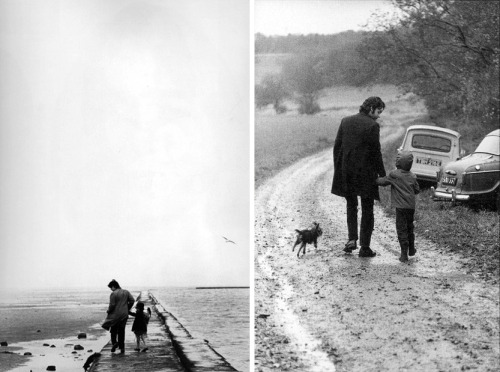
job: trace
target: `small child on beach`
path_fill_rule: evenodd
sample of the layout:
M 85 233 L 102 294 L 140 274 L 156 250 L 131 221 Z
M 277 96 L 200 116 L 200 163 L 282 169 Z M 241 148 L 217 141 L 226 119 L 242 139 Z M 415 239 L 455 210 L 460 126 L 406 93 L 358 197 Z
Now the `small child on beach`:
M 149 320 L 151 316 L 151 311 L 149 307 L 147 309 L 147 313 L 144 313 L 144 303 L 138 302 L 136 306 L 136 313 L 129 312 L 129 314 L 135 317 L 132 327 L 132 332 L 134 332 L 136 339 L 137 347 L 133 350 L 138 351 L 146 352 L 148 349 L 145 339 L 147 336 L 147 327 Z M 141 339 L 145 347 L 140 351 L 140 343 Z
M 388 176 L 382 177 L 376 180 L 377 185 L 382 186 L 391 185 L 391 206 L 396 209 L 396 228 L 401 250 L 401 255 L 398 259 L 402 262 L 407 262 L 410 256 L 414 256 L 416 252 L 414 241 L 415 239 L 413 223 L 416 203 L 415 196 L 420 190 L 415 174 L 410 171 L 413 161 L 413 155 L 409 152 L 404 151 L 398 154 L 396 161 L 396 169 L 390 172 Z

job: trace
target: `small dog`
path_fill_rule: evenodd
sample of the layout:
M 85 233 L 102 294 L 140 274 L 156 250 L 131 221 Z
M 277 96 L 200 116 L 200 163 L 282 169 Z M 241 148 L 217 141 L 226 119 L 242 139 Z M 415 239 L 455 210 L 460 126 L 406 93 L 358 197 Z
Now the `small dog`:
M 92 365 L 96 360 L 96 359 L 100 357 L 101 354 L 97 352 L 94 353 L 88 357 L 83 367 L 86 372 Z
M 292 252 L 293 252 L 295 248 L 298 244 L 302 244 L 301 245 L 298 250 L 297 256 L 298 258 L 302 249 L 305 256 L 306 253 L 306 244 L 314 244 L 314 247 L 317 248 L 317 238 L 322 235 L 323 232 L 319 225 L 319 223 L 313 222 L 313 227 L 309 229 L 304 230 L 300 230 L 296 229 L 297 235 L 297 239 L 293 247 Z

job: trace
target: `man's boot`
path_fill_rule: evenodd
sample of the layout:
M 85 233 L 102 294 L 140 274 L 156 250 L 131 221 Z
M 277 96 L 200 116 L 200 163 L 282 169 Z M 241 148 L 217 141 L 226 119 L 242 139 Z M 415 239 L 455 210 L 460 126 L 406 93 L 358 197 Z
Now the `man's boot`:
M 408 248 L 406 244 L 401 244 L 401 255 L 399 259 L 402 262 L 407 262 L 409 260 L 408 255 Z

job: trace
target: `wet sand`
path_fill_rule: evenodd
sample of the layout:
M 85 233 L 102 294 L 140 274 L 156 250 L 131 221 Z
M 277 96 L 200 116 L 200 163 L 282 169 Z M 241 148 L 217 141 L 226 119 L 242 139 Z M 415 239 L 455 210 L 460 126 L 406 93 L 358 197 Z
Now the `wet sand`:
M 9 346 L 0 346 L 0 372 L 10 372 L 45 371 L 49 365 L 56 366 L 56 371 L 82 371 L 86 359 L 94 352 L 99 352 L 108 341 L 110 334 L 99 326 L 106 315 L 106 292 L 96 291 L 82 291 L 78 292 L 59 290 L 54 291 L 20 290 L 21 291 L 2 292 L 2 298 L 0 302 L 0 342 L 7 342 Z M 86 333 L 86 338 L 77 339 L 80 333 Z M 74 345 L 81 345 L 83 350 L 74 350 Z
M 11 343 L 0 348 L 0 371 L 18 372 L 33 371 L 46 371 L 47 367 L 51 365 L 56 366 L 56 370 L 71 371 L 81 371 L 84 364 L 88 357 L 95 352 L 99 352 L 109 340 L 109 333 L 103 330 L 98 330 L 99 324 L 97 324 L 91 328 L 87 334 L 87 338 L 78 339 L 78 332 L 72 332 L 74 336 L 41 339 Z M 83 349 L 74 350 L 77 345 L 81 346 Z M 59 333 L 56 328 L 53 333 Z M 65 327 L 72 327 L 68 323 Z M 25 355 L 25 353 L 31 353 L 31 355 Z
M 79 340 L 75 337 L 42 340 L 23 342 L 6 347 L 2 347 L 2 353 L 0 357 L 1 371 L 17 372 L 34 371 L 46 371 L 48 366 L 55 366 L 56 370 L 71 371 L 80 371 L 88 357 L 95 352 L 99 352 L 108 341 L 108 337 L 106 334 L 105 337 L 84 339 Z M 76 345 L 82 346 L 84 350 L 73 350 Z M 33 354 L 29 356 L 23 355 L 27 352 Z M 50 346 L 43 346 L 45 344 Z

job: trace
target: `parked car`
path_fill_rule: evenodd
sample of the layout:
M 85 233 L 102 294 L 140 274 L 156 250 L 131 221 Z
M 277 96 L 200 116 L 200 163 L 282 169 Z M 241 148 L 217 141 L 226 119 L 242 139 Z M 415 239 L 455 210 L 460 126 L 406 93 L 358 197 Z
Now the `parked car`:
M 417 180 L 436 183 L 436 175 L 440 168 L 450 162 L 456 160 L 465 155 L 465 151 L 461 148 L 461 136 L 458 132 L 448 129 L 435 126 L 425 125 L 414 125 L 407 128 L 406 134 L 402 144 L 398 151 L 408 151 L 412 153 L 414 157 L 413 165 L 411 171 L 416 174 Z
M 434 200 L 463 201 L 485 203 L 492 204 L 498 206 L 500 202 L 500 128 L 486 135 L 473 153 L 457 161 L 448 163 L 447 165 L 441 168 L 437 176 L 437 186 L 433 193 Z

